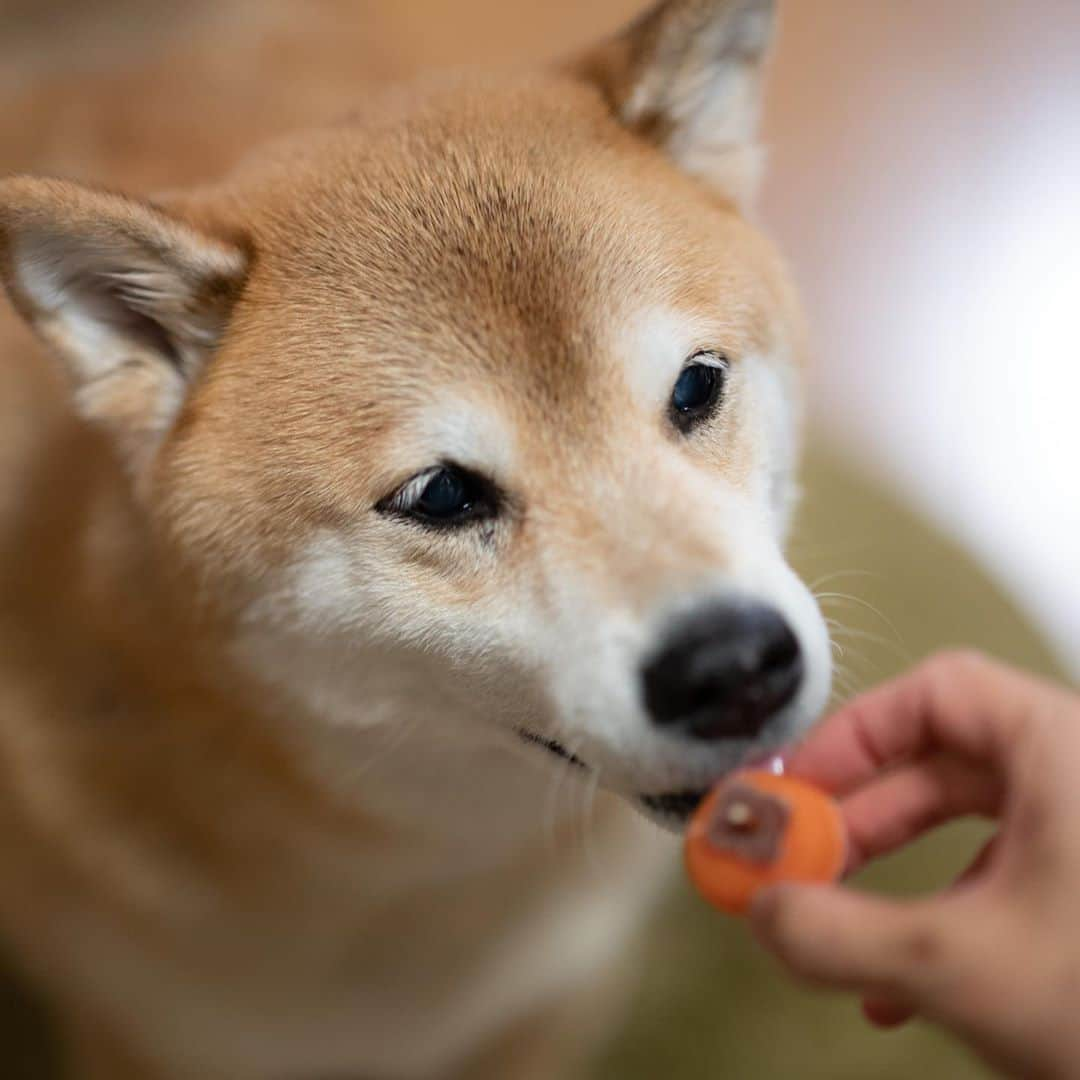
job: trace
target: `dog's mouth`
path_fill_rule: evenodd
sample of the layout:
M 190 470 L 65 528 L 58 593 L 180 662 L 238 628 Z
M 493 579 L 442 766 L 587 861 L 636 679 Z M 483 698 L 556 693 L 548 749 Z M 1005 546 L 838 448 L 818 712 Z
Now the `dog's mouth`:
M 641 794 L 636 798 L 644 809 L 667 825 L 678 826 L 684 825 L 698 808 L 708 792 L 707 788 L 652 794 Z M 528 743 L 542 748 L 554 756 L 580 769 L 587 770 L 591 767 L 559 741 L 524 729 L 518 729 L 519 736 Z
M 639 795 L 639 801 L 645 809 L 666 822 L 685 824 L 697 809 L 708 793 L 707 788 L 666 793 Z
M 581 758 L 570 752 L 560 741 L 537 734 L 526 729 L 518 729 L 519 736 L 528 743 L 541 747 L 557 757 L 581 769 L 588 769 L 589 767 Z

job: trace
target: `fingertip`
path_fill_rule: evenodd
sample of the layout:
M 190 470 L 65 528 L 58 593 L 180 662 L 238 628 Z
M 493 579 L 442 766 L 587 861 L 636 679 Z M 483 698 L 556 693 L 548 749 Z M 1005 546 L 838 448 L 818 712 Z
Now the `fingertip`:
M 775 937 L 780 910 L 785 901 L 785 895 L 790 892 L 793 886 L 782 884 L 768 886 L 759 890 L 753 898 L 747 912 L 747 919 L 753 934 L 764 944 L 771 945 Z
M 911 1020 L 915 1013 L 910 1007 L 891 1000 L 871 997 L 864 997 L 861 1002 L 861 1010 L 866 1020 L 876 1027 L 889 1030 L 902 1026 Z
M 765 887 L 756 894 L 748 911 L 748 918 L 752 931 L 759 942 L 774 952 L 782 953 L 798 943 L 799 931 L 804 922 L 800 912 L 806 908 L 805 901 L 809 894 L 819 892 L 828 887 L 814 884 L 781 883 Z
M 866 745 L 858 736 L 858 726 L 856 719 L 863 704 L 856 699 L 824 718 L 799 741 L 782 749 L 780 756 L 785 772 L 814 784 L 835 796 L 841 796 L 856 789 L 879 770 L 876 761 L 866 753 Z

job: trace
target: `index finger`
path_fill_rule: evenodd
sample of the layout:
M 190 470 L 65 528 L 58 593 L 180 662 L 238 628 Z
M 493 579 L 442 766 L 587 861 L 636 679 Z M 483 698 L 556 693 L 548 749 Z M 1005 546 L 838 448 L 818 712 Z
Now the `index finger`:
M 893 766 L 928 753 L 944 751 L 959 754 L 985 765 L 1000 775 L 1006 774 L 1035 718 L 1069 706 L 1069 696 L 1060 689 L 974 653 L 943 653 L 925 662 L 915 670 L 852 701 L 812 732 L 785 757 L 789 770 L 836 794 L 846 794 Z

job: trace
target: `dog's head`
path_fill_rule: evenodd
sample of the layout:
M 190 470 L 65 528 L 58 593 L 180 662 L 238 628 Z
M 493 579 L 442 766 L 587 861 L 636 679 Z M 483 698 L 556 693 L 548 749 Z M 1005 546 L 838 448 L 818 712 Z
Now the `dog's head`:
M 695 794 L 750 751 L 782 740 L 817 716 L 830 683 L 827 636 L 813 601 L 782 558 L 797 447 L 800 333 L 798 311 L 777 255 L 742 215 L 755 183 L 754 129 L 771 16 L 768 0 L 668 0 L 622 35 L 574 62 L 525 76 L 445 79 L 383 96 L 345 123 L 294 139 L 255 158 L 223 186 L 145 203 L 56 181 L 15 178 L 0 185 L 0 264 L 16 306 L 68 364 L 81 413 L 111 434 L 159 539 L 228 606 L 238 656 L 315 723 L 419 725 L 431 741 L 504 740 L 539 762 L 572 759 L 668 821 L 686 811 Z

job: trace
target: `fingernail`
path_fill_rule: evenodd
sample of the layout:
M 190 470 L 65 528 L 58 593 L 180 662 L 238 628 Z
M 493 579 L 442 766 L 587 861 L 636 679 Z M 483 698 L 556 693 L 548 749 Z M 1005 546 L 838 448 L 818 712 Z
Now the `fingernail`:
M 787 761 L 793 750 L 792 748 L 783 748 L 766 751 L 760 751 L 749 755 L 743 760 L 742 768 L 768 772 L 774 775 L 783 775 L 787 770 Z

